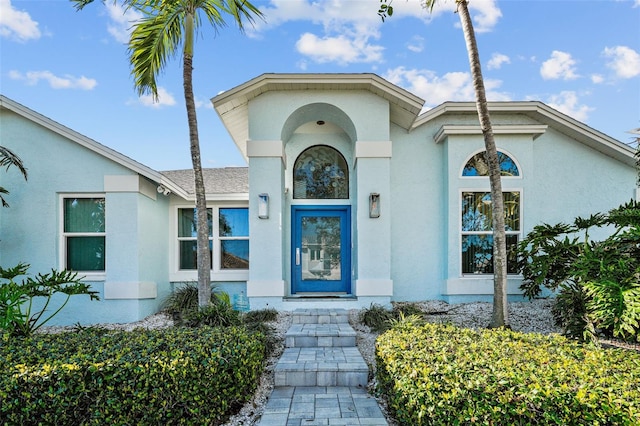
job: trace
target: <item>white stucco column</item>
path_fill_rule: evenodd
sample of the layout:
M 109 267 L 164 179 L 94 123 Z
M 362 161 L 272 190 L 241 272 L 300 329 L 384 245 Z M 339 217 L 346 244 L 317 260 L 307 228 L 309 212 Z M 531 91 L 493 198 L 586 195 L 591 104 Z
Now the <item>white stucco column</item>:
M 250 254 L 249 280 L 247 284 L 247 297 L 283 297 L 286 293 L 283 270 L 284 260 L 284 236 L 282 228 L 284 208 L 284 166 L 285 162 L 284 145 L 280 140 L 250 140 L 247 144 L 247 152 L 249 159 L 249 200 Z M 258 213 L 259 194 L 268 194 L 268 218 L 259 218 Z
M 390 184 L 390 165 L 392 153 L 392 141 L 357 141 L 355 147 L 355 168 L 357 184 L 357 200 L 355 232 L 356 268 L 356 275 L 354 285 L 354 295 L 359 296 L 384 296 L 389 297 L 393 295 L 393 282 L 391 278 L 391 220 L 390 216 L 392 199 Z M 372 193 L 379 194 L 379 202 L 380 214 L 378 218 L 371 218 L 369 212 L 369 200 Z
M 154 185 L 137 175 L 106 175 L 104 181 L 106 207 L 105 218 L 108 229 L 106 241 L 106 273 L 103 299 L 131 300 L 154 299 L 158 296 L 157 281 L 161 278 L 153 274 L 169 261 L 163 253 L 153 249 L 162 241 L 150 218 L 157 218 L 153 215 L 144 215 L 146 208 L 153 208 L 157 195 Z M 166 223 L 161 225 L 166 230 Z M 144 258 L 140 253 L 145 253 Z

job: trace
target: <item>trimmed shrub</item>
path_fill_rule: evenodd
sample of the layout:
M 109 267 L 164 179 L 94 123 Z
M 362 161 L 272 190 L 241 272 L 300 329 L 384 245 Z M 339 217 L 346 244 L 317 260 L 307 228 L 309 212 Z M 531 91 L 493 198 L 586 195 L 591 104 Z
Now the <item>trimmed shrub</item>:
M 418 325 L 407 322 L 399 324 L 378 338 L 376 352 L 379 390 L 386 395 L 391 410 L 401 425 L 461 425 L 472 424 L 499 425 L 640 425 L 640 354 L 623 350 L 607 350 L 579 345 L 563 337 L 520 333 L 502 329 L 482 330 L 461 329 L 450 325 L 426 324 Z
M 262 372 L 265 356 L 263 339 L 243 328 L 219 328 L 201 327 L 196 329 L 138 330 L 130 332 L 91 329 L 76 333 L 44 334 L 22 339 L 11 338 L 6 334 L 0 337 L 0 418 L 3 424 L 66 424 L 71 425 L 136 424 L 157 425 L 220 424 L 252 394 Z
M 270 323 L 276 321 L 279 315 L 278 311 L 272 308 L 270 308 L 246 312 L 242 316 L 242 321 L 244 326 L 249 330 L 253 332 L 258 332 L 264 336 L 264 343 L 267 356 L 273 353 L 277 349 L 279 344 L 282 343 L 282 339 L 276 336 L 275 328 Z

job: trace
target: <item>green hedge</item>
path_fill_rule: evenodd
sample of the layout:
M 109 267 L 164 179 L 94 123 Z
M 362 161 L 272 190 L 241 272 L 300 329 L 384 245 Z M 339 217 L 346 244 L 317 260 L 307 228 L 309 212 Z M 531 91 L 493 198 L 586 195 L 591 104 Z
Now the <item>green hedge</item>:
M 379 390 L 387 396 L 392 412 L 402 425 L 464 425 L 468 424 L 505 425 L 640 425 L 640 354 L 623 350 L 608 350 L 580 346 L 562 337 L 519 333 L 506 330 L 484 330 L 478 331 L 434 324 L 415 325 L 403 323 L 377 338 L 376 355 Z
M 118 425 L 219 424 L 252 394 L 262 372 L 265 354 L 263 339 L 242 328 L 218 328 L 203 327 L 196 329 L 139 330 L 130 332 L 91 329 L 54 335 L 36 335 L 22 340 L 3 335 L 0 345 L 0 424 L 87 425 L 113 424 Z

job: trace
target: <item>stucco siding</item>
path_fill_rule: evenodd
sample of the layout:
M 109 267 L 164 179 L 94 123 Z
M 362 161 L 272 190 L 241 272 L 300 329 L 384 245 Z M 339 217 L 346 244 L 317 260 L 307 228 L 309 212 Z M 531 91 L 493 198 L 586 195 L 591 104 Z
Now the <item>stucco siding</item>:
M 29 173 L 27 183 L 14 168 L 0 174 L 2 185 L 11 191 L 8 197 L 11 207 L 3 212 L 3 224 L 0 236 L 0 249 L 3 265 L 10 265 L 23 261 L 32 264 L 31 273 L 43 272 L 60 267 L 59 241 L 61 208 L 59 194 L 100 193 L 104 192 L 104 174 L 127 174 L 131 173 L 121 166 L 96 155 L 90 151 L 49 130 L 35 124 L 7 110 L 1 110 L 2 118 L 2 146 L 6 146 L 21 158 Z
M 526 229 L 531 229 L 537 222 L 556 223 L 562 221 L 570 221 L 578 215 L 587 216 L 593 213 L 606 211 L 630 200 L 634 195 L 636 174 L 635 170 L 580 143 L 568 138 L 551 128 L 546 134 L 537 139 L 533 146 L 535 162 L 531 168 L 531 187 L 529 197 L 528 213 L 533 221 L 527 220 Z
M 346 116 L 355 127 L 355 134 L 359 140 L 388 140 L 389 128 L 389 106 L 387 101 L 365 91 L 335 91 L 323 92 L 317 91 L 294 91 L 283 93 L 268 93 L 261 95 L 250 102 L 249 107 L 249 133 L 250 139 L 280 139 L 291 135 L 299 125 L 320 119 L 339 125 Z M 294 125 L 284 126 L 292 115 L 300 117 L 299 121 L 294 121 Z M 343 130 L 349 130 L 347 126 L 343 125 Z
M 446 234 L 444 223 L 444 196 L 443 189 L 445 170 L 443 146 L 434 144 L 429 134 L 431 129 L 425 126 L 408 134 L 404 130 L 394 126 L 392 130 L 393 156 L 391 163 L 391 195 L 390 206 L 392 242 L 392 275 L 394 282 L 394 300 L 418 300 L 437 299 L 440 295 L 440 284 L 443 278 L 443 259 L 441 255 L 445 246 Z
M 481 134 L 452 134 L 437 143 L 432 138 L 444 124 L 452 128 L 474 125 L 478 119 L 471 114 L 451 114 L 418 127 L 411 132 L 393 131 L 392 188 L 392 273 L 394 284 L 394 300 L 418 300 L 442 298 L 452 301 L 476 300 L 492 294 L 492 279 L 488 276 L 466 276 L 462 274 L 461 257 L 461 195 L 463 191 L 489 191 L 488 177 L 462 177 L 462 168 L 473 155 L 484 150 L 484 142 Z M 635 173 L 634 169 L 583 144 L 552 128 L 540 134 L 535 126 L 542 124 L 521 114 L 493 114 L 492 119 L 494 126 L 512 126 L 513 134 L 495 134 L 497 149 L 509 155 L 518 165 L 520 176 L 502 178 L 503 191 L 519 191 L 521 218 L 520 239 L 540 223 L 570 222 L 577 215 L 586 215 L 611 209 L 633 197 L 635 192 Z M 521 281 L 516 275 L 509 278 L 509 293 L 516 296 Z
M 1 185 L 10 190 L 9 199 L 11 207 L 3 211 L 0 226 L 0 261 L 3 267 L 15 266 L 19 261 L 31 264 L 29 274 L 46 273 L 53 269 L 65 269 L 62 236 L 63 197 L 105 197 L 105 222 L 106 226 L 105 247 L 105 273 L 91 274 L 80 273 L 100 295 L 101 301 L 91 301 L 85 296 L 74 296 L 62 313 L 55 317 L 51 324 L 61 324 L 135 321 L 157 310 L 160 295 L 168 294 L 167 243 L 168 210 L 166 202 L 156 200 L 154 183 L 145 180 L 129 169 L 61 135 L 8 110 L 2 109 L 2 145 L 10 149 L 23 160 L 29 174 L 27 183 L 15 170 L 0 174 Z M 142 293 L 141 298 L 132 297 L 128 300 L 119 298 L 107 298 L 112 282 L 134 295 Z M 111 183 L 113 192 L 105 192 L 105 180 Z M 159 282 L 161 290 L 156 290 Z

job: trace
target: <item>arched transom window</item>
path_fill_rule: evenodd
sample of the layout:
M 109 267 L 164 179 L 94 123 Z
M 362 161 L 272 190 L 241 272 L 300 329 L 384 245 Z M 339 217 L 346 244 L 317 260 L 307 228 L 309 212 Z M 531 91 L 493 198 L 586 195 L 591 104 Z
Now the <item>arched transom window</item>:
M 465 164 L 462 175 L 466 177 L 471 176 L 489 176 L 489 170 L 488 163 L 486 159 L 486 151 L 483 151 L 476 154 Z M 514 177 L 521 176 L 515 161 L 508 155 L 502 152 L 498 151 L 498 158 L 501 172 L 501 176 L 507 176 Z
M 346 161 L 338 151 L 328 146 L 320 145 L 311 147 L 302 152 L 296 160 L 293 168 L 294 192 L 294 199 L 349 199 L 349 173 Z

